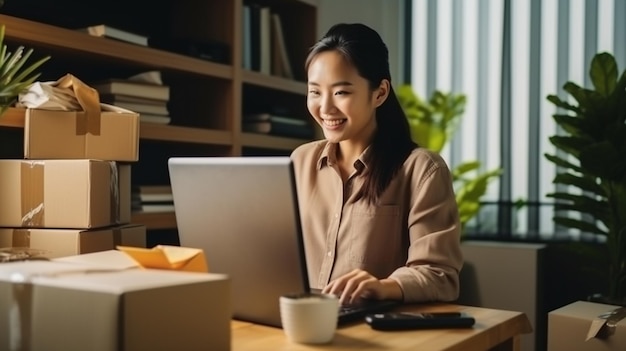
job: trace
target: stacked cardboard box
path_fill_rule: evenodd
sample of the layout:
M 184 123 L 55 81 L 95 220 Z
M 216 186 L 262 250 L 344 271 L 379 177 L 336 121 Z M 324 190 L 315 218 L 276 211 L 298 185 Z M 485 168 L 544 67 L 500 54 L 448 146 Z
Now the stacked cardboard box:
M 25 109 L 24 144 L 24 159 L 0 160 L 0 248 L 15 247 L 43 250 L 48 258 L 114 249 L 116 245 L 136 246 L 145 247 L 146 226 L 130 224 L 131 163 L 138 160 L 139 119 L 137 114 L 123 109 L 87 113 L 83 111 L 61 111 L 38 109 Z

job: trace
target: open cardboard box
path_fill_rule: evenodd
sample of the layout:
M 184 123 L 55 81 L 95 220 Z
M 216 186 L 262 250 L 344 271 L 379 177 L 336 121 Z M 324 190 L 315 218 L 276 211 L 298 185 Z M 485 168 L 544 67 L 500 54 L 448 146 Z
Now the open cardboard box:
M 114 106 L 100 103 L 98 92 L 71 74 L 67 74 L 54 82 L 37 82 L 31 85 L 28 90 L 19 96 L 19 106 L 30 107 L 25 109 L 24 132 L 24 159 L 96 159 L 114 161 L 134 162 L 138 160 L 139 136 L 139 115 L 135 112 Z
M 618 306 L 582 301 L 577 301 L 552 311 L 548 315 L 548 351 L 626 351 L 626 318 L 619 320 L 613 328 L 606 326 L 607 318 L 611 313 L 617 310 Z
M 10 344 L 21 346 L 23 350 L 48 351 L 88 350 L 93 351 L 230 350 L 230 280 L 226 275 L 216 274 L 139 268 L 133 260 L 121 251 L 111 250 L 95 253 L 61 258 L 48 261 L 26 261 L 0 264 L 0 350 L 10 350 Z

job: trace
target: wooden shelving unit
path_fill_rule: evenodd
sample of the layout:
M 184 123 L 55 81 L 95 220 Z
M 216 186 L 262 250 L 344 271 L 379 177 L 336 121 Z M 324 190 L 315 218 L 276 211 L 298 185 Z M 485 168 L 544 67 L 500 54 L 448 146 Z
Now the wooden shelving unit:
M 248 106 L 264 102 L 296 106 L 298 115 L 309 119 L 305 104 L 306 85 L 303 72 L 298 72 L 296 64 L 296 79 L 288 79 L 243 69 L 243 0 L 216 0 L 201 2 L 190 0 L 171 1 L 157 0 L 150 4 L 150 12 L 145 12 L 146 3 L 138 0 L 112 1 L 128 9 L 125 17 L 119 16 L 120 6 L 89 5 L 69 6 L 76 3 L 61 1 L 53 6 L 44 0 L 39 0 L 41 7 L 35 10 L 32 4 L 6 3 L 0 16 L 0 23 L 5 25 L 5 43 L 10 47 L 20 45 L 35 49 L 33 57 L 50 55 L 52 59 L 41 67 L 41 81 L 56 80 L 68 72 L 86 82 L 116 77 L 123 77 L 149 70 L 160 70 L 171 91 L 169 106 L 172 119 L 172 125 L 140 123 L 140 160 L 132 166 L 133 184 L 160 184 L 169 182 L 167 171 L 167 158 L 174 156 L 244 156 L 257 150 L 264 154 L 286 154 L 307 140 L 241 132 L 241 117 Z M 75 30 L 91 24 L 108 22 L 117 27 L 142 30 L 147 35 L 168 35 L 220 42 L 229 46 L 229 62 L 218 63 L 172 52 L 91 36 Z M 272 11 L 281 15 L 287 46 L 293 63 L 303 63 L 308 49 L 316 41 L 317 0 L 257 0 L 261 5 L 270 6 Z M 145 224 L 148 229 L 176 229 L 176 221 L 173 213 L 134 213 L 132 222 Z M 13 108 L 0 117 L 0 137 L 9 130 L 24 127 L 24 110 Z

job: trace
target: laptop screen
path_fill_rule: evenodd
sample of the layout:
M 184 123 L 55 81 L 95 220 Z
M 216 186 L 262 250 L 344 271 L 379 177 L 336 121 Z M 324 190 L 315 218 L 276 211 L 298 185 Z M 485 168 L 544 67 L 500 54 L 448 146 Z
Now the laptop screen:
M 232 298 L 231 305 L 234 318 L 272 326 L 280 327 L 279 295 L 291 293 L 308 292 L 309 288 L 293 168 L 290 158 L 286 156 L 271 157 L 174 157 L 167 160 L 174 202 L 178 233 L 181 246 L 199 248 L 204 250 L 210 272 L 228 274 L 231 279 Z

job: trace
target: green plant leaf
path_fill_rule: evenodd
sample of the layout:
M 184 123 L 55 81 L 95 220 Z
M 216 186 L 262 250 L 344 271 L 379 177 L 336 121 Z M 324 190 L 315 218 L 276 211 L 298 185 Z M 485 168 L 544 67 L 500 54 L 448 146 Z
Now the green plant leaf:
M 591 192 L 600 196 L 607 196 L 604 190 L 595 180 L 588 177 L 583 177 L 569 173 L 558 173 L 554 179 L 552 183 L 561 184 L 572 185 L 577 187 L 586 192 Z
M 595 207 L 587 207 L 581 210 L 580 206 L 572 204 L 560 203 L 557 202 L 554 206 L 555 212 L 562 211 L 570 211 L 579 213 L 583 215 L 590 215 L 597 220 L 603 223 L 607 223 L 610 216 L 610 212 L 607 206 Z
M 602 53 L 596 54 L 592 60 L 589 74 L 592 82 L 597 93 L 607 98 L 614 90 L 616 85 L 618 74 L 617 64 L 615 59 L 610 53 Z
M 547 99 L 551 102 L 558 107 L 577 113 L 579 113 L 582 111 L 576 106 L 572 105 L 565 101 L 561 100 L 558 96 L 554 95 L 548 95 Z
M 588 209 L 595 207 L 606 207 L 607 203 L 604 201 L 597 200 L 586 195 L 582 194 L 576 194 L 565 192 L 555 192 L 545 195 L 548 197 L 560 200 L 570 201 L 573 204 L 579 207 L 584 211 L 588 212 Z
M 569 228 L 578 229 L 584 232 L 597 234 L 606 236 L 607 232 L 603 230 L 595 224 L 587 222 L 582 220 L 566 217 L 555 216 L 553 219 L 557 224 L 562 225 Z
M 580 150 L 586 147 L 592 143 L 592 140 L 575 136 L 563 136 L 557 135 L 549 138 L 550 142 L 559 149 L 579 159 Z
M 33 49 L 26 49 L 21 45 L 13 52 L 7 52 L 7 47 L 4 43 L 5 33 L 5 26 L 0 24 L 0 116 L 10 106 L 14 104 L 20 94 L 30 86 L 34 81 L 40 77 L 40 73 L 33 72 L 50 59 L 50 56 L 46 56 L 31 64 L 26 65 L 33 52 Z
M 568 168 L 576 172 L 582 173 L 582 169 L 578 166 L 558 156 L 548 154 L 544 154 L 545 157 L 556 165 L 564 168 Z
M 467 161 L 469 162 L 464 162 L 456 166 L 452 171 L 453 179 L 461 179 L 463 175 L 475 170 L 479 169 L 480 165 L 480 161 Z
M 581 151 L 580 155 L 581 167 L 588 170 L 591 173 L 603 179 L 618 181 L 624 179 L 624 175 L 626 174 L 626 154 L 615 149 L 609 141 L 605 141 L 591 145 Z

